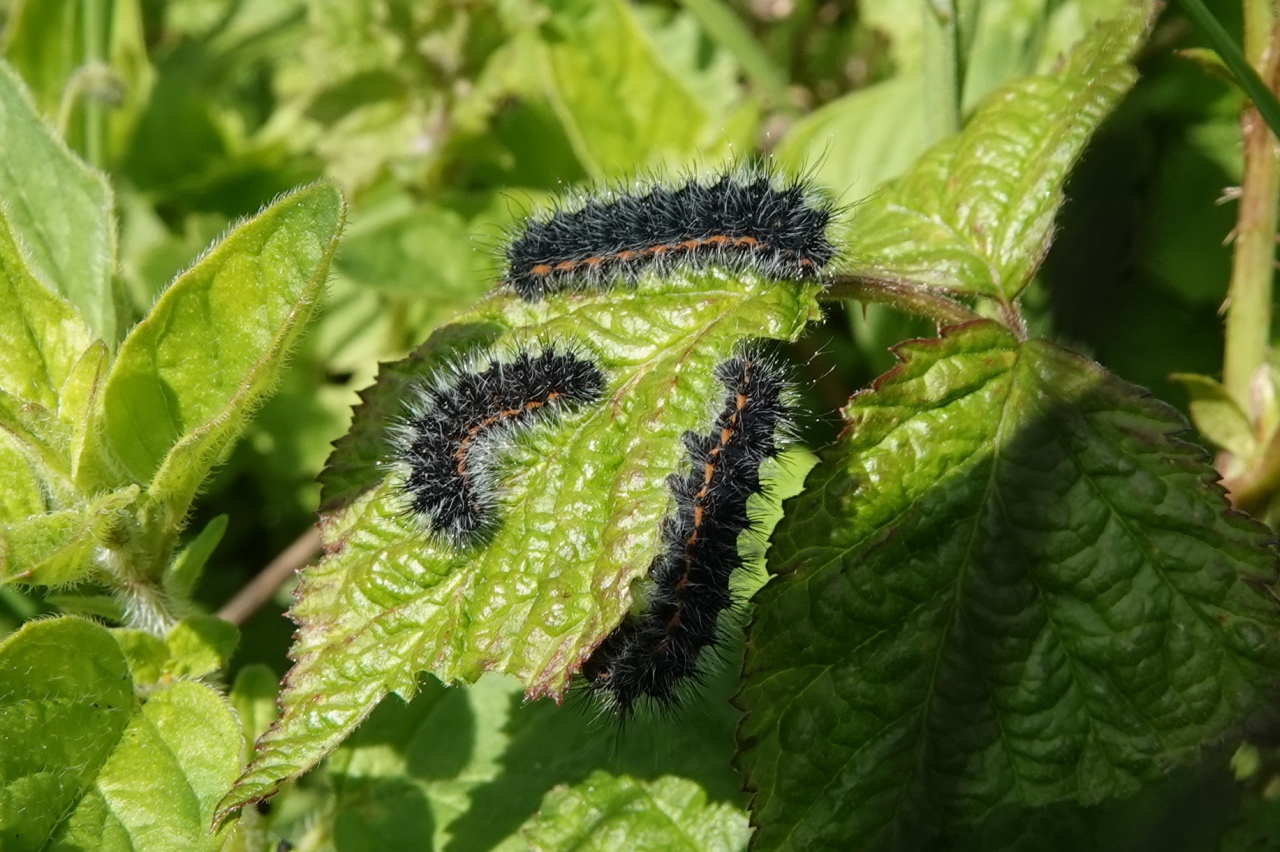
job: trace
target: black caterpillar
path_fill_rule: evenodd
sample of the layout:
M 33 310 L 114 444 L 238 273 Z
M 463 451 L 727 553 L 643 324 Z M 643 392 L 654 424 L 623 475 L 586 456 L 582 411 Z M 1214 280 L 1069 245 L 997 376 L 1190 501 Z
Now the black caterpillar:
M 783 182 L 759 170 L 746 170 L 719 176 L 707 184 L 695 178 L 679 186 L 654 185 L 635 195 L 613 191 L 590 197 L 577 206 L 558 208 L 545 217 L 531 219 L 507 245 L 505 283 L 527 301 L 536 301 L 558 291 L 596 286 L 617 279 L 630 282 L 651 270 L 662 276 L 681 266 L 700 268 L 712 265 L 751 270 L 769 278 L 796 279 L 815 278 L 836 253 L 825 232 L 833 213 L 830 205 L 819 200 L 804 182 Z
M 491 469 L 484 459 L 510 431 L 538 424 L 600 398 L 606 377 L 594 363 L 570 352 L 546 349 L 536 354 L 523 349 L 508 361 L 490 360 L 485 370 L 471 372 L 459 370 L 451 381 L 420 389 L 400 430 L 398 457 L 407 470 L 404 486 L 413 514 L 429 519 L 430 529 L 458 545 L 482 538 L 496 522 L 496 497 Z
M 732 604 L 729 577 L 743 563 L 738 544 L 739 535 L 752 525 L 747 510 L 748 498 L 761 490 L 760 466 L 778 453 L 777 433 L 789 421 L 782 397 L 787 385 L 781 371 L 761 356 L 747 354 L 722 363 L 715 373 L 726 389 L 725 403 L 711 430 L 704 434 L 686 433 L 685 439 L 691 470 L 686 476 L 672 475 L 668 480 L 677 508 L 663 524 L 663 550 L 648 568 L 649 588 L 643 612 L 631 614 L 596 648 L 582 669 L 588 685 L 621 715 L 627 715 L 637 700 L 646 699 L 664 710 L 678 701 L 682 682 L 700 680 L 703 652 L 717 643 L 719 615 Z

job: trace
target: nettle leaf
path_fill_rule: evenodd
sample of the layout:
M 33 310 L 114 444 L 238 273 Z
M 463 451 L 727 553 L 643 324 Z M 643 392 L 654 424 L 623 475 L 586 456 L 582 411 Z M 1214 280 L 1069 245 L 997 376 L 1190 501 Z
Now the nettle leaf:
M 363 724 L 326 760 L 323 771 L 332 792 L 320 824 L 344 851 L 380 850 L 407 836 L 422 838 L 429 831 L 431 849 L 495 849 L 519 845 L 520 829 L 537 811 L 544 795 L 557 785 L 576 783 L 597 768 L 645 779 L 659 771 L 695 781 L 712 801 L 730 803 L 745 813 L 746 799 L 730 763 L 734 748 L 733 728 L 738 716 L 728 699 L 737 686 L 742 658 L 741 629 L 726 626 L 726 640 L 708 671 L 708 678 L 675 715 L 644 714 L 628 719 L 622 736 L 616 736 L 587 695 L 573 696 L 566 708 L 547 701 L 523 702 L 523 687 L 512 677 L 485 676 L 469 689 L 451 689 L 428 675 L 421 679 L 420 690 L 407 705 L 395 696 L 387 697 Z
M 538 814 L 522 829 L 530 846 L 536 850 L 589 850 L 646 849 L 681 850 L 746 850 L 750 832 L 745 813 L 727 804 L 709 804 L 705 793 L 694 781 L 668 776 L 647 782 L 596 771 L 578 785 L 557 787 L 546 796 Z
M 1146 4 L 1128 4 L 1119 16 L 1099 25 L 1066 58 L 1054 73 L 1023 78 L 992 93 L 974 112 L 964 131 L 929 150 L 903 178 L 854 209 L 848 223 L 854 275 L 908 280 L 953 291 L 1012 301 L 1025 288 L 1048 249 L 1065 179 L 1089 138 L 1137 78 L 1135 69 L 1126 61 L 1144 37 L 1152 12 Z
M 259 742 L 256 758 L 225 802 L 222 814 L 271 793 L 281 780 L 299 775 L 339 744 L 388 692 L 412 696 L 419 672 L 428 671 L 445 681 L 473 681 L 485 670 L 501 670 L 523 679 L 529 698 L 562 695 L 572 673 L 631 606 L 630 583 L 644 575 L 660 544 L 661 520 L 670 506 L 666 478 L 684 465 L 683 432 L 705 427 L 721 391 L 713 370 L 740 341 L 760 338 L 792 340 L 817 313 L 817 285 L 792 285 L 745 276 L 736 282 L 713 270 L 702 275 L 646 281 L 636 288 L 578 295 L 530 305 L 508 292 L 497 292 L 432 339 L 364 396 L 350 436 L 333 455 L 322 524 L 327 557 L 304 571 L 292 616 L 301 626 L 291 654 L 296 661 L 281 696 L 282 718 Z M 534 430 L 517 441 L 499 484 L 502 523 L 485 545 L 457 548 L 430 537 L 423 524 L 407 514 L 399 475 L 375 460 L 387 458 L 389 422 L 403 404 L 408 377 L 438 370 L 460 339 L 471 339 L 501 351 L 519 344 L 579 346 L 608 377 L 605 397 L 556 426 Z M 352 471 L 367 464 L 363 480 Z
M 0 215 L 23 248 L 32 274 L 48 291 L 60 294 L 76 306 L 95 337 L 114 342 L 117 322 L 112 281 L 116 248 L 112 193 L 104 176 L 84 165 L 42 121 L 20 79 L 6 63 L 0 62 L 0 150 L 5 151 L 5 166 L 0 169 Z
M 171 518 L 182 519 L 199 484 L 246 423 L 253 410 L 274 387 L 287 354 L 316 307 L 343 220 L 343 202 L 337 188 L 323 182 L 291 193 L 232 231 L 167 289 L 150 313 L 125 338 L 104 389 L 105 427 L 115 453 L 134 481 L 147 484 L 148 497 L 164 503 Z
M 217 850 L 226 837 L 207 831 L 213 805 L 236 774 L 242 742 L 237 723 L 226 702 L 209 688 L 189 681 L 152 691 L 144 704 L 135 698 L 124 653 L 108 630 L 82 619 L 66 617 L 28 623 L 0 645 L 0 846 L 8 852 L 60 848 L 104 850 L 164 849 Z
M 1280 610 L 1271 591 L 1278 564 L 1265 527 L 1229 508 L 1203 451 L 1179 438 L 1188 425 L 1174 410 L 1083 358 L 1044 341 L 1021 342 L 994 322 L 980 321 L 898 348 L 902 363 L 850 403 L 844 437 L 812 472 L 805 493 L 789 502 L 770 551 L 770 571 L 780 576 L 758 594 L 740 703 L 748 713 L 739 731 L 760 849 L 885 848 L 916 849 L 935 833 L 970 828 L 996 807 L 1073 801 L 1085 804 L 1131 794 L 1239 726 L 1266 703 L 1280 660 Z

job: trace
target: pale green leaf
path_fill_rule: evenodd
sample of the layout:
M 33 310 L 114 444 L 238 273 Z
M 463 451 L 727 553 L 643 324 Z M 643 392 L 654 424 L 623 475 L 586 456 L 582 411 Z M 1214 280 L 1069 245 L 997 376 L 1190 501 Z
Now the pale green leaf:
M 131 678 L 135 684 L 150 685 L 158 683 L 163 675 L 166 663 L 170 660 L 170 653 L 164 639 L 141 629 L 131 628 L 114 628 L 111 632 L 127 660 Z
M 0 389 L 21 399 L 37 403 L 52 411 L 57 406 L 59 390 L 67 379 L 75 363 L 90 342 L 89 331 L 72 306 L 36 281 L 23 254 L 4 220 L 0 216 L 0 350 L 6 354 L 0 361 Z
M 425 344 L 417 354 L 389 369 L 370 392 L 325 475 L 325 516 L 321 522 L 328 555 L 319 565 L 305 569 L 292 615 L 300 624 L 280 722 L 259 742 L 257 757 L 226 802 L 228 810 L 270 793 L 281 779 L 298 775 L 339 743 L 388 691 L 410 696 L 422 670 L 447 681 L 474 681 L 484 670 L 506 671 L 524 680 L 530 697 L 563 694 L 571 673 L 630 607 L 630 581 L 643 577 L 660 545 L 661 522 L 670 507 L 666 478 L 684 465 L 683 432 L 709 428 L 712 402 L 723 394 L 713 370 L 739 342 L 755 339 L 793 340 L 818 312 L 815 285 L 800 286 L 744 276 L 738 282 L 712 270 L 704 275 L 645 281 L 634 289 L 592 293 L 530 305 L 507 292 L 496 293 Z M 606 398 L 561 425 L 527 434 L 512 450 L 509 476 L 502 481 L 504 521 L 484 547 L 459 550 L 431 537 L 405 511 L 398 476 L 375 462 L 389 451 L 388 424 L 402 414 L 407 384 L 457 358 L 459 346 L 509 348 L 552 340 L 586 348 L 608 376 Z
M 811 175 L 815 183 L 832 191 L 844 203 L 853 204 L 869 195 L 884 182 L 900 175 L 912 165 L 925 148 L 924 117 L 921 99 L 922 80 L 919 74 L 905 74 L 855 91 L 836 99 L 796 121 L 773 154 L 775 161 L 797 172 Z
M 621 0 L 554 0 L 549 21 L 542 28 L 546 51 L 549 97 L 583 167 L 596 179 L 631 175 L 640 167 L 685 164 L 694 158 L 728 154 L 731 142 L 750 143 L 750 135 L 736 140 L 725 129 L 727 115 L 690 88 L 696 76 L 694 68 L 673 69 L 635 18 L 634 8 Z M 722 97 L 723 86 L 715 94 Z
M 72 590 L 65 593 L 47 594 L 43 599 L 49 604 L 68 614 L 91 616 L 114 623 L 123 623 L 126 617 L 124 605 L 119 598 L 105 594 L 79 593 Z
M 851 213 L 847 236 L 853 252 L 848 268 L 856 274 L 889 279 L 907 279 L 949 290 L 1012 301 L 1028 283 L 1047 251 L 1065 179 L 1094 131 L 1132 84 L 1137 74 L 1127 60 L 1146 32 L 1150 10 L 1143 4 L 1127 4 L 1118 17 L 1097 26 L 1052 73 L 1024 78 L 992 93 L 975 112 L 963 131 L 931 148 L 905 176 Z
M 105 492 L 78 506 L 29 516 L 0 526 L 0 582 L 18 582 L 56 587 L 67 585 L 83 578 L 98 566 L 99 551 L 115 541 L 123 513 L 137 500 L 139 492 L 137 485 L 114 491 Z
M 82 619 L 64 618 L 29 623 L 0 644 L 0 847 L 9 852 L 43 849 L 63 818 L 92 786 L 100 767 L 115 748 L 137 707 L 124 655 L 106 630 Z
M 68 431 L 67 465 L 72 480 L 84 490 L 91 491 L 120 479 L 118 475 L 107 471 L 112 459 L 104 443 L 104 438 L 95 427 L 99 423 L 97 403 L 107 372 L 110 358 L 106 345 L 100 339 L 89 346 L 75 363 L 61 389 L 58 406 L 58 416 Z
M 43 474 L 42 478 L 47 484 L 51 481 L 63 486 L 55 489 L 54 502 L 59 503 L 67 496 L 66 482 L 68 475 L 68 464 L 64 454 L 70 438 L 63 424 L 48 409 L 37 403 L 25 401 L 12 395 L 6 391 L 0 389 L 0 429 L 14 437 Z
M 133 717 L 108 759 L 100 766 L 95 781 L 53 837 L 50 848 L 57 850 L 100 850 L 104 852 L 131 852 L 181 850 L 216 852 L 222 847 L 227 831 L 213 833 L 209 829 L 213 806 L 236 775 L 243 743 L 235 718 L 225 701 L 207 686 L 187 681 L 153 691 Z
M 910 849 L 971 829 L 999 807 L 1041 807 L 1057 802 L 1093 803 L 1134 794 L 1265 708 L 1280 659 L 1280 608 L 1269 591 L 1278 574 L 1268 530 L 1229 507 L 1202 450 L 1178 437 L 1187 427 L 1177 412 L 1083 358 L 1044 341 L 1021 342 L 996 323 L 981 321 L 899 348 L 904 362 L 851 402 L 842 439 L 813 470 L 805 494 L 789 502 L 770 551 L 770 571 L 780 576 L 758 593 L 740 702 L 748 714 L 740 733 L 760 850 L 825 848 Z
M 0 429 L 0 523 L 17 520 L 46 511 L 46 483 L 40 471 L 30 457 L 30 450 L 22 445 L 18 438 L 6 431 Z
M 179 600 L 190 599 L 207 561 L 225 533 L 228 523 L 228 515 L 219 515 L 209 521 L 199 534 L 177 554 L 171 563 L 165 570 L 163 581 L 166 591 Z
M 165 642 L 171 656 L 164 672 L 172 678 L 199 677 L 216 671 L 226 666 L 239 640 L 239 630 L 235 625 L 211 615 L 196 614 L 184 618 L 171 628 L 165 636 Z
M 40 119 L 19 79 L 9 67 L 0 61 L 0 148 L 6 155 L 0 162 L 0 214 L 23 250 L 32 275 L 49 291 L 60 294 L 75 306 L 95 336 L 109 342 L 116 339 L 116 319 L 112 277 L 116 251 L 112 195 L 105 178 L 79 161 Z
M 106 429 L 116 454 L 135 481 L 148 484 L 148 497 L 163 502 L 174 521 L 183 517 L 197 487 L 243 427 L 255 407 L 273 389 L 286 356 L 316 307 L 342 220 L 342 200 L 334 186 L 319 183 L 286 196 L 254 218 L 240 225 L 172 284 L 147 317 L 129 333 L 109 374 L 104 393 Z
M 750 832 L 745 813 L 729 805 L 708 803 L 706 793 L 696 783 L 682 778 L 666 776 L 647 781 L 595 771 L 578 785 L 557 787 L 545 797 L 539 813 L 523 829 L 533 850 L 598 850 L 604 852 L 621 849 L 637 850 L 702 852 L 706 850 L 746 850 Z
M 1251 458 L 1257 449 L 1257 438 L 1245 412 L 1220 382 L 1208 377 L 1194 374 L 1180 373 L 1169 377 L 1181 384 L 1188 394 L 1191 419 L 1200 433 L 1215 446 L 1229 451 L 1240 458 Z
M 129 660 L 130 669 L 135 682 L 151 684 L 198 677 L 217 671 L 225 666 L 239 639 L 239 632 L 236 626 L 210 615 L 197 614 L 184 618 L 176 624 L 161 638 L 145 631 L 129 628 L 117 628 L 113 633 Z

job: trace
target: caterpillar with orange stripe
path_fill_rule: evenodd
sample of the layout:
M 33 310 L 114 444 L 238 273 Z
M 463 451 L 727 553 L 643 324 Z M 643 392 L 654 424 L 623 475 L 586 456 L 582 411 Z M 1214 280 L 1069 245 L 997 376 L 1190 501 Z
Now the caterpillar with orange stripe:
M 617 188 L 578 197 L 542 215 L 532 216 L 506 244 L 504 283 L 526 301 L 535 302 L 555 293 L 601 287 L 618 281 L 632 283 L 648 272 L 664 277 L 681 268 L 696 269 L 717 266 L 733 270 L 749 270 L 765 277 L 794 280 L 815 279 L 836 253 L 825 233 L 834 211 L 805 181 L 781 178 L 757 167 L 706 177 L 696 177 L 676 186 L 640 181 L 631 193 Z
M 482 539 L 497 523 L 497 497 L 495 489 L 493 455 L 504 447 L 504 440 L 515 430 L 544 424 L 600 398 L 605 385 L 604 373 L 590 360 L 572 352 L 549 348 L 536 352 L 520 348 L 510 359 L 492 358 L 482 371 L 456 367 L 441 371 L 432 383 L 416 387 L 410 396 L 409 413 L 396 429 L 396 454 L 405 473 L 403 485 L 410 515 L 425 519 L 431 531 L 459 547 Z
M 781 436 L 787 433 L 790 421 L 785 400 L 788 382 L 780 368 L 761 353 L 749 350 L 719 365 L 715 374 L 726 390 L 722 407 L 707 433 L 685 433 L 689 472 L 668 477 L 675 509 L 663 523 L 661 551 L 649 566 L 643 601 L 593 651 L 582 670 L 588 688 L 603 698 L 606 705 L 625 718 L 639 701 L 664 711 L 680 701 L 683 685 L 700 681 L 707 649 L 716 647 L 720 637 L 719 616 L 733 604 L 729 577 L 744 563 L 738 537 L 752 526 L 747 499 L 761 491 L 761 466 L 779 453 Z

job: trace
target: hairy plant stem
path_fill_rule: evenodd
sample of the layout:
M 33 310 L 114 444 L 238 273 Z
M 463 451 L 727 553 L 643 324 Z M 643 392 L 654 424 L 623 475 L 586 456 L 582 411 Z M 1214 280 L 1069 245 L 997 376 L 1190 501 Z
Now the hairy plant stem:
M 1233 267 L 1228 291 L 1223 378 L 1225 387 L 1242 408 L 1249 410 L 1249 386 L 1256 369 L 1266 361 L 1270 342 L 1277 219 L 1277 199 L 1280 194 L 1280 171 L 1275 138 L 1255 108 L 1251 105 L 1242 112 L 1241 123 L 1244 142 L 1244 166 L 1237 221 L 1234 231 Z M 1262 71 L 1263 78 L 1271 91 L 1276 92 L 1280 35 L 1269 0 L 1247 0 L 1245 7 L 1245 44 L 1251 61 Z
M 99 565 L 113 579 L 114 593 L 124 612 L 126 626 L 137 628 L 157 636 L 163 636 L 178 620 L 179 605 L 164 589 L 157 580 L 147 555 L 149 551 L 139 545 L 137 528 L 125 521 L 118 529 L 117 540 L 100 545 L 97 560 Z
M 962 303 L 947 296 L 935 288 L 913 282 L 854 275 L 839 275 L 834 277 L 826 292 L 825 298 L 836 300 L 850 300 L 883 304 L 908 313 L 933 319 L 939 323 L 953 324 L 982 319 L 981 315 Z

